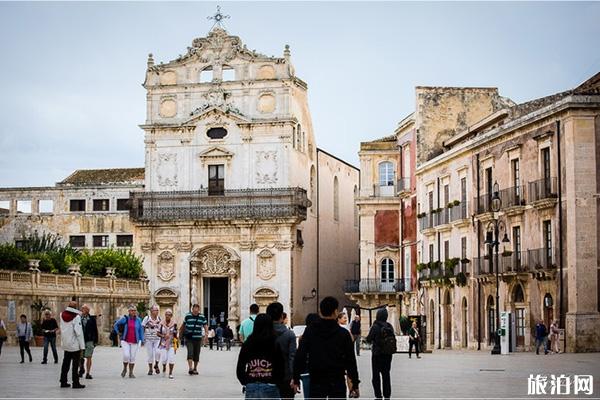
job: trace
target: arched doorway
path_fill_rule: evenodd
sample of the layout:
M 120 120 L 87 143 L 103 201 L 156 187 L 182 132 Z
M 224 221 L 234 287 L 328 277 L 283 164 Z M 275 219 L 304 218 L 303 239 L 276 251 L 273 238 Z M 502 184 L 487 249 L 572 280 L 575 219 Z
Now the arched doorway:
M 227 323 L 234 328 L 239 322 L 239 282 L 240 258 L 234 251 L 218 245 L 209 245 L 193 252 L 190 258 L 190 302 L 199 304 L 203 313 L 209 318 L 214 316 L 219 323 Z
M 444 338 L 445 338 L 444 347 L 447 348 L 452 348 L 452 302 L 450 290 L 446 290 L 444 297 L 444 322 L 445 324 L 444 329 L 445 333 Z
M 468 322 L 467 301 L 466 297 L 463 297 L 462 302 L 462 347 L 467 349 L 468 345 Z
M 429 338 L 430 338 L 429 342 L 432 348 L 436 347 L 435 346 L 435 304 L 433 298 L 431 301 L 430 299 L 429 310 L 429 320 L 428 324 L 429 326 Z
M 523 289 L 521 284 L 517 284 L 513 289 L 511 299 L 515 307 L 515 320 L 516 342 L 516 346 L 525 346 L 525 298 Z
M 496 320 L 494 300 L 493 296 L 489 295 L 487 301 L 486 305 L 487 315 L 487 327 L 488 345 L 492 344 L 495 337 L 496 327 L 495 329 L 496 324 Z

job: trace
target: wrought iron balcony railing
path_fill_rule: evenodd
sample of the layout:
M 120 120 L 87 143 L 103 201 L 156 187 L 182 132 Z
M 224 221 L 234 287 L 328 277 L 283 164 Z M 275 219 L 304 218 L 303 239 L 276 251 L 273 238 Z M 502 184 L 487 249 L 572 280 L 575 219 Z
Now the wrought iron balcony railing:
M 524 187 L 520 185 L 517 186 L 506 188 L 499 191 L 499 196 L 501 200 L 501 205 L 503 209 L 505 208 L 523 205 L 525 205 Z
M 457 205 L 454 205 L 451 209 L 451 213 L 450 217 L 451 221 L 453 221 L 470 218 L 469 217 L 468 209 L 468 205 L 466 201 L 462 202 Z
M 554 253 L 552 248 L 541 248 L 537 249 L 533 249 L 527 250 L 528 266 L 530 270 L 539 269 L 549 269 L 556 268 L 556 265 L 554 257 Z
M 130 215 L 134 221 L 144 222 L 184 220 L 214 220 L 249 219 L 296 218 L 302 220 L 306 219 L 307 209 L 311 204 L 304 189 L 300 188 L 273 188 L 269 189 L 248 189 L 224 190 L 223 195 L 214 195 L 206 189 L 194 191 L 146 192 L 131 192 L 130 197 L 131 206 Z
M 475 208 L 474 212 L 477 214 L 492 212 L 492 194 L 484 194 L 482 195 L 474 198 L 474 204 Z
M 418 218 L 419 224 L 419 229 L 422 231 L 426 229 L 432 228 L 435 226 L 434 223 L 434 219 L 433 216 L 435 215 L 430 213 L 425 215 Z
M 410 178 L 406 177 L 407 178 L 399 178 L 397 181 L 397 185 L 396 190 L 397 188 L 397 193 L 406 192 L 410 192 L 411 190 L 410 182 Z
M 535 181 L 529 183 L 529 198 L 531 202 L 547 199 L 553 198 L 557 198 L 557 177 L 549 177 L 551 178 L 546 178 Z
M 533 249 L 517 252 L 498 253 L 498 265 L 495 264 L 495 258 L 492 263 L 487 256 L 474 259 L 476 276 L 495 274 L 496 268 L 498 268 L 499 274 L 520 273 L 525 273 L 543 269 L 551 269 L 556 268 L 553 248 L 542 248 L 538 249 Z
M 411 282 L 410 278 L 403 278 L 401 279 L 390 279 L 386 280 L 376 279 L 346 280 L 345 282 L 344 289 L 345 293 L 395 293 L 408 291 L 411 287 Z
M 376 197 L 395 197 L 399 194 L 398 193 L 397 187 L 395 182 L 390 182 L 386 185 L 377 184 L 373 185 L 373 196 Z

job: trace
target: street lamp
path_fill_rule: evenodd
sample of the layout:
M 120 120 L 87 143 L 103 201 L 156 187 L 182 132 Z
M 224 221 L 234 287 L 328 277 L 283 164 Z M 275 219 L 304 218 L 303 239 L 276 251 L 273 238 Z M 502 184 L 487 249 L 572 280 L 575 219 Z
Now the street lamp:
M 496 213 L 502 208 L 502 201 L 499 195 L 499 189 L 498 184 L 496 181 L 493 186 L 493 191 L 491 201 L 491 206 L 493 213 L 493 218 L 489 223 L 486 230 L 487 231 L 485 243 L 489 246 L 489 256 L 493 271 L 495 263 L 496 285 L 496 323 L 495 344 L 490 354 L 501 354 L 500 343 L 500 318 L 499 285 L 499 270 L 498 251 L 500 242 L 499 237 L 500 230 L 504 230 L 504 235 L 501 241 L 503 243 L 509 243 L 510 241 L 506 232 L 506 225 L 496 217 Z

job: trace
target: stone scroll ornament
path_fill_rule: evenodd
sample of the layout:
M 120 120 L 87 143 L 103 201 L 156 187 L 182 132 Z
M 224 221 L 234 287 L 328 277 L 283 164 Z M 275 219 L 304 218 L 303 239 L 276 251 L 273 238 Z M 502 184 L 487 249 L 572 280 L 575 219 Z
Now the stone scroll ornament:
M 161 187 L 176 187 L 178 183 L 177 176 L 177 154 L 173 153 L 163 153 L 158 155 L 158 182 Z
M 166 281 L 170 281 L 175 275 L 175 258 L 172 253 L 167 251 L 163 251 L 158 257 L 158 276 L 161 280 Z
M 274 260 L 274 255 L 268 250 L 266 249 L 261 251 L 258 255 L 258 260 L 257 275 L 263 280 L 268 280 L 275 276 L 276 272 Z
M 277 151 L 256 151 L 256 184 L 273 184 L 277 183 L 278 179 L 277 174 L 278 174 L 277 167 Z

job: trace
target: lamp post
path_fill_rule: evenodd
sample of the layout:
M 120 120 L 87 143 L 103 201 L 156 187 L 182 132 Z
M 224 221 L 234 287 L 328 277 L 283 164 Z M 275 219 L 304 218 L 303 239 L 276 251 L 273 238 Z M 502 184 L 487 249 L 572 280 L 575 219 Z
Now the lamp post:
M 493 271 L 495 263 L 496 287 L 496 329 L 494 346 L 491 352 L 492 355 L 501 353 L 500 342 L 500 318 L 499 283 L 499 268 L 498 251 L 500 242 L 499 239 L 499 234 L 501 229 L 505 231 L 502 239 L 502 243 L 508 243 L 509 239 L 506 232 L 506 225 L 496 217 L 496 213 L 502 208 L 502 201 L 499 195 L 499 189 L 498 184 L 496 181 L 493 186 L 493 191 L 491 201 L 491 208 L 494 215 L 487 228 L 485 244 L 489 245 L 489 256 Z

